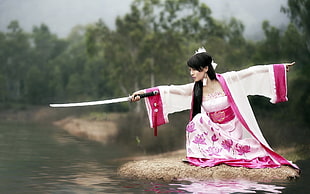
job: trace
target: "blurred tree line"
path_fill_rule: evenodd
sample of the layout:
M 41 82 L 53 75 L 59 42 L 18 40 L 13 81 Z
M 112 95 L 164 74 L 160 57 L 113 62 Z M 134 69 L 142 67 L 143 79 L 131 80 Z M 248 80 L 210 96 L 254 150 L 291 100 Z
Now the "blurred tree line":
M 81 101 L 103 99 L 127 95 L 137 90 L 163 84 L 184 84 L 191 81 L 186 64 L 187 60 L 198 47 L 204 46 L 219 65 L 217 70 L 219 73 L 232 70 L 238 70 L 256 64 L 267 64 L 296 61 L 296 65 L 291 70 L 289 74 L 289 93 L 290 103 L 277 106 L 269 105 L 264 99 L 250 98 L 259 114 L 268 116 L 272 111 L 279 120 L 287 120 L 300 126 L 309 129 L 307 123 L 310 117 L 310 100 L 309 96 L 310 88 L 310 64 L 310 26 L 309 22 L 310 0 L 301 1 L 295 0 L 288 0 L 288 7 L 283 7 L 282 12 L 291 18 L 291 22 L 287 27 L 279 29 L 270 25 L 268 21 L 263 21 L 262 28 L 265 35 L 264 39 L 257 41 L 246 40 L 243 34 L 245 26 L 235 18 L 225 21 L 217 20 L 212 17 L 210 8 L 197 0 L 135 0 L 131 5 L 131 11 L 123 16 L 117 16 L 115 29 L 111 29 L 101 19 L 97 23 L 73 28 L 70 35 L 66 38 L 59 38 L 51 32 L 48 26 L 44 24 L 34 27 L 31 33 L 24 32 L 17 21 L 12 21 L 8 26 L 7 32 L 0 32 L 0 103 L 2 108 L 7 108 L 11 104 L 21 104 L 44 105 L 53 102 Z M 112 107 L 116 111 L 127 111 L 131 106 L 122 104 Z

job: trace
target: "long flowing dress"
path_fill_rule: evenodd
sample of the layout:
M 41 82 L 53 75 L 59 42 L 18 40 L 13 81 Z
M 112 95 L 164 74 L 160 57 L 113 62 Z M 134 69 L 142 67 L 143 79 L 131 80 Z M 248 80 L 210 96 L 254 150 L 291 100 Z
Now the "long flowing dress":
M 208 167 L 223 163 L 233 166 L 242 166 L 251 168 L 274 167 L 279 166 L 273 162 L 264 149 L 257 140 L 251 138 L 249 134 L 244 131 L 241 123 L 234 114 L 228 102 L 227 95 L 219 93 L 215 93 L 203 98 L 202 109 L 200 114 L 196 115 L 192 121 L 190 121 L 186 128 L 186 137 L 187 158 L 189 162 L 197 166 Z
M 217 79 L 221 85 L 224 93 L 214 93 L 204 97 L 201 112 L 191 119 L 186 128 L 186 144 L 187 158 L 190 163 L 197 166 L 206 167 L 211 167 L 220 164 L 225 164 L 233 166 L 241 166 L 251 168 L 264 168 L 268 167 L 273 168 L 283 165 L 290 165 L 297 169 L 297 166 L 275 152 L 271 148 L 264 138 L 255 118 L 247 97 L 250 95 L 261 95 L 269 98 L 272 103 L 287 101 L 286 72 L 285 65 L 272 65 L 254 66 L 250 68 L 236 72 L 230 72 L 223 74 L 218 74 Z M 162 86 L 146 89 L 146 92 L 157 90 L 160 95 L 147 98 L 146 103 L 151 127 L 155 128 L 158 126 L 169 122 L 168 118 L 168 114 L 179 111 L 191 109 L 192 93 L 194 83 L 176 86 Z

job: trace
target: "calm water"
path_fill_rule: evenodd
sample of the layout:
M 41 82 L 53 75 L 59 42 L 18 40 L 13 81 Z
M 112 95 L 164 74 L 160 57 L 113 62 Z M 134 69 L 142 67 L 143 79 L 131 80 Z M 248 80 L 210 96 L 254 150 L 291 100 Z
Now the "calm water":
M 184 181 L 169 183 L 144 181 L 125 179 L 118 176 L 116 171 L 120 164 L 113 159 L 129 156 L 129 153 L 116 145 L 105 145 L 84 139 L 74 137 L 60 129 L 54 127 L 41 124 L 2 122 L 0 124 L 0 193 L 224 193 L 309 193 L 309 161 L 303 161 L 297 164 L 303 169 L 303 174 L 302 178 L 296 181 L 282 182 L 260 183 L 240 180 L 199 182 L 195 181 Z

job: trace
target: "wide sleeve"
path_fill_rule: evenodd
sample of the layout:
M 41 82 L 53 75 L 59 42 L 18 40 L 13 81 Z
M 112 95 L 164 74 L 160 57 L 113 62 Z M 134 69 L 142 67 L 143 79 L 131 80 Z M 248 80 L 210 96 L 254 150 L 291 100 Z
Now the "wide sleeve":
M 287 88 L 286 69 L 284 64 L 276 64 L 274 65 L 263 65 L 253 66 L 249 68 L 240 71 L 234 72 L 230 72 L 228 76 L 231 81 L 239 84 L 240 90 L 241 88 L 246 95 L 259 95 L 264 96 L 270 99 L 270 102 L 274 103 L 283 102 L 288 100 L 287 95 Z
M 151 127 L 153 128 L 169 122 L 168 115 L 172 113 L 190 109 L 191 107 L 191 102 L 193 86 L 195 84 L 191 83 L 192 84 L 180 85 L 160 86 L 152 88 L 146 89 L 145 88 L 145 92 L 160 91 L 158 95 L 145 98 L 145 102 L 148 115 Z

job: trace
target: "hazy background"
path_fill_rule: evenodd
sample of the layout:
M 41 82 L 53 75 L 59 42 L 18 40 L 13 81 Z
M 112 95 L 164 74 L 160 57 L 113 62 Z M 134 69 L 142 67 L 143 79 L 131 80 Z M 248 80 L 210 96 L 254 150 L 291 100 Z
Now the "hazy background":
M 66 37 L 72 28 L 73 27 L 79 24 L 84 25 L 95 22 L 100 18 L 111 28 L 113 28 L 116 16 L 121 16 L 130 11 L 130 5 L 133 0 L 42 0 L 0 0 L 0 31 L 6 31 L 7 25 L 13 20 L 18 20 L 21 27 L 26 31 L 31 32 L 34 25 L 38 26 L 44 22 L 49 27 L 51 31 L 61 37 Z M 245 27 L 245 37 L 252 39 L 261 39 L 263 36 L 263 32 L 261 27 L 262 21 L 267 20 L 274 26 L 280 28 L 285 27 L 289 21 L 286 15 L 280 12 L 281 6 L 286 6 L 286 0 L 262 0 L 258 1 L 242 0 L 200 0 L 211 8 L 213 17 L 217 19 L 227 19 L 234 17 L 241 20 Z

